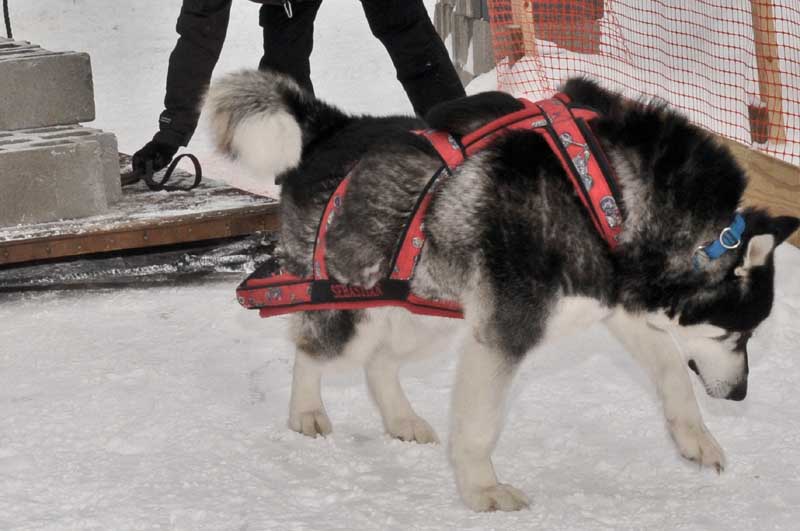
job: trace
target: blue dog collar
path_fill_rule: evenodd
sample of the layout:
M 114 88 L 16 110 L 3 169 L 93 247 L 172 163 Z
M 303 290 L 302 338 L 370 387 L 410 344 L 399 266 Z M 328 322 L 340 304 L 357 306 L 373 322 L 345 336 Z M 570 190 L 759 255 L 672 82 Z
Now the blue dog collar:
M 700 267 L 709 261 L 719 259 L 726 251 L 738 248 L 741 244 L 742 240 L 742 236 L 745 230 L 746 226 L 744 218 L 737 213 L 732 224 L 721 231 L 719 237 L 710 244 L 699 247 L 694 254 L 693 258 L 693 262 L 695 269 L 700 269 Z

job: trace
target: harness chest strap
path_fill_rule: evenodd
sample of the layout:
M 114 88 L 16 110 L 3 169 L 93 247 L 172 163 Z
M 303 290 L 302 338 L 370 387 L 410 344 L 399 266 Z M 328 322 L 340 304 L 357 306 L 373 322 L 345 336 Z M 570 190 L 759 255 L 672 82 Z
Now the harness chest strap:
M 594 225 L 613 250 L 617 244 L 616 238 L 621 231 L 621 216 L 612 191 L 615 186 L 610 166 L 586 122 L 598 116 L 588 109 L 566 107 L 569 98 L 560 94 L 553 99 L 535 103 L 522 99 L 523 109 L 500 118 L 463 137 L 460 143 L 446 132 L 433 130 L 415 131 L 429 140 L 445 163 L 430 179 L 418 199 L 397 250 L 391 261 L 391 275 L 370 288 L 346 285 L 330 280 L 326 264 L 327 232 L 342 207 L 350 176 L 345 177 L 331 196 L 323 212 L 318 228 L 313 257 L 312 278 L 303 278 L 282 272 L 265 277 L 258 276 L 258 271 L 242 283 L 237 290 L 238 301 L 247 308 L 258 308 L 262 317 L 307 310 L 358 309 L 382 306 L 399 306 L 417 314 L 462 318 L 463 314 L 459 305 L 452 301 L 425 299 L 410 292 L 410 284 L 425 241 L 423 222 L 439 178 L 449 174 L 469 156 L 489 145 L 500 134 L 508 130 L 532 130 L 542 135 L 563 166 L 580 199 L 589 212 Z

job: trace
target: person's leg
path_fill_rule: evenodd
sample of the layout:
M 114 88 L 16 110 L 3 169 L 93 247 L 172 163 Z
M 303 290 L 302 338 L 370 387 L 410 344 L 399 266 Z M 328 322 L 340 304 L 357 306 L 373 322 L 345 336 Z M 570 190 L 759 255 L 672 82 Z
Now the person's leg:
M 362 0 L 362 5 L 372 33 L 381 41 L 387 50 L 396 69 L 398 79 L 402 84 L 417 114 L 423 117 L 431 107 L 440 102 L 464 96 L 465 92 L 444 45 L 439 37 L 421 0 Z
M 313 87 L 310 77 L 310 63 L 309 59 L 313 48 L 313 32 L 314 20 L 322 0 L 305 0 L 292 2 L 292 17 L 290 18 L 282 5 L 264 4 L 260 11 L 260 24 L 263 28 L 264 54 L 259 65 L 259 69 L 272 69 L 286 74 L 294 79 L 303 87 L 313 93 Z

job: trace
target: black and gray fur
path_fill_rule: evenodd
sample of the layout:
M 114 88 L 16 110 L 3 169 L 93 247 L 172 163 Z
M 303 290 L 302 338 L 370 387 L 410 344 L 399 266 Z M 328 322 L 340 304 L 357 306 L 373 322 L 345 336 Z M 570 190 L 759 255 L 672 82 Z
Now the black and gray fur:
M 636 219 L 625 218 L 623 244 L 612 254 L 593 227 L 559 163 L 538 133 L 510 132 L 467 163 L 440 186 L 426 222 L 428 241 L 422 262 L 430 267 L 433 286 L 414 286 L 422 292 L 460 299 L 459 287 L 479 272 L 501 305 L 493 312 L 491 324 L 509 356 L 520 357 L 537 342 L 550 300 L 558 294 L 583 295 L 635 311 L 663 310 L 689 324 L 707 321 L 730 330 L 751 330 L 770 313 L 772 288 L 772 260 L 742 283 L 733 273 L 752 234 L 772 233 L 780 244 L 797 228 L 795 218 L 772 218 L 759 209 L 744 210 L 748 229 L 742 246 L 700 271 L 693 270 L 691 257 L 697 247 L 712 240 L 733 220 L 746 185 L 745 174 L 727 149 L 682 116 L 662 104 L 636 103 L 622 98 L 585 79 L 572 79 L 561 88 L 575 102 L 598 110 L 601 118 L 590 124 L 620 174 L 624 212 L 637 211 Z M 441 163 L 429 143 L 410 131 L 432 126 L 460 136 L 522 106 L 509 94 L 490 92 L 439 105 L 430 112 L 427 123 L 410 117 L 379 118 L 347 115 L 305 93 L 286 77 L 258 72 L 245 72 L 226 78 L 215 116 L 227 111 L 226 123 L 217 128 L 220 149 L 235 155 L 230 141 L 238 123 L 249 115 L 283 109 L 295 117 L 302 131 L 302 156 L 298 165 L 276 178 L 281 185 L 283 259 L 287 270 L 299 275 L 309 274 L 317 224 L 330 194 L 349 171 L 352 181 L 342 214 L 329 233 L 328 261 L 333 276 L 340 281 L 369 287 L 387 273 L 388 262 L 419 192 Z M 519 322 L 537 323 L 523 329 Z
M 664 104 L 628 101 L 585 79 L 571 79 L 561 88 L 575 103 L 596 109 L 600 116 L 590 124 L 619 178 L 625 224 L 619 248 L 612 253 L 594 227 L 555 155 L 538 133 L 523 131 L 507 132 L 440 183 L 425 223 L 427 241 L 411 288 L 420 295 L 460 301 L 477 343 L 501 354 L 507 367 L 512 367 L 544 339 L 561 299 L 579 297 L 595 301 L 601 307 L 635 316 L 658 315 L 681 326 L 706 325 L 721 328 L 747 363 L 745 345 L 753 329 L 769 314 L 772 305 L 774 268 L 771 250 L 799 227 L 797 218 L 775 218 L 758 209 L 743 209 L 747 227 L 741 246 L 697 271 L 691 259 L 697 248 L 715 239 L 739 210 L 747 178 L 731 154 L 710 135 Z M 300 127 L 303 151 L 294 166 L 281 174 L 282 259 L 287 270 L 300 276 L 309 274 L 317 225 L 330 194 L 347 173 L 352 179 L 344 204 L 329 233 L 327 258 L 331 275 L 338 281 L 368 287 L 389 273 L 388 265 L 419 192 L 442 163 L 430 145 L 410 130 L 432 126 L 461 136 L 500 116 L 519 109 L 522 105 L 508 94 L 490 92 L 438 105 L 423 121 L 404 117 L 381 118 L 350 116 L 310 96 L 276 74 L 251 72 L 229 76 L 210 89 L 209 106 L 221 150 L 237 156 L 231 142 L 239 121 L 254 114 L 289 113 Z M 295 323 L 297 344 L 310 358 L 336 358 L 358 340 L 359 323 L 370 319 L 369 312 L 327 311 L 303 313 Z M 466 493 L 473 487 L 456 473 L 465 501 L 476 508 L 517 508 L 514 493 L 486 500 Z M 759 235 L 773 236 L 765 260 L 746 264 L 750 240 Z M 741 381 L 724 389 L 707 378 L 706 388 L 735 399 L 743 398 Z M 683 433 L 677 427 L 672 433 L 681 448 Z M 702 377 L 704 366 L 688 359 Z M 270 138 L 264 138 L 263 149 L 270 150 Z

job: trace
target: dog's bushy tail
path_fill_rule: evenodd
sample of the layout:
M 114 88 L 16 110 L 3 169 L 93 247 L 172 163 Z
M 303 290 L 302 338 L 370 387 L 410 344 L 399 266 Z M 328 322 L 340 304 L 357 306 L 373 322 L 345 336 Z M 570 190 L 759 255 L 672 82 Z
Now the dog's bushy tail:
M 247 70 L 226 75 L 213 83 L 207 93 L 204 104 L 204 111 L 209 115 L 214 140 L 218 149 L 227 155 L 242 162 L 259 176 L 268 179 L 276 178 L 283 173 L 296 167 L 300 162 L 305 147 L 320 135 L 343 126 L 350 118 L 337 109 L 318 100 L 290 78 L 278 72 Z

